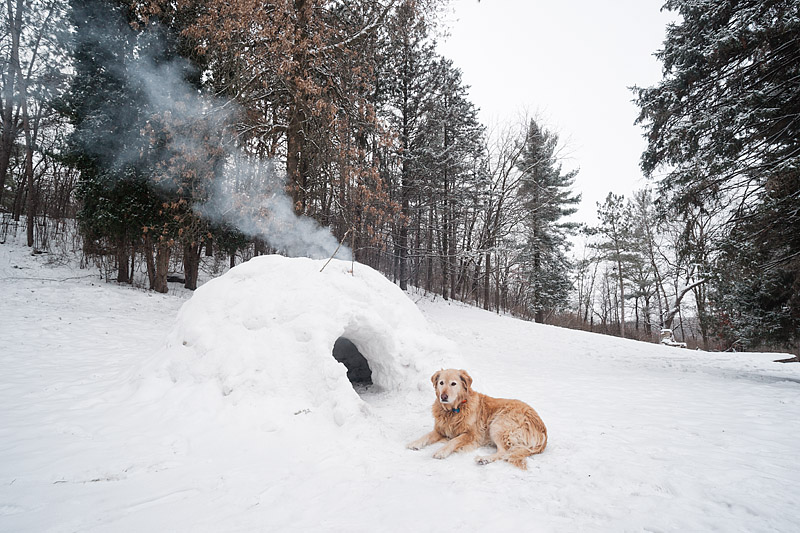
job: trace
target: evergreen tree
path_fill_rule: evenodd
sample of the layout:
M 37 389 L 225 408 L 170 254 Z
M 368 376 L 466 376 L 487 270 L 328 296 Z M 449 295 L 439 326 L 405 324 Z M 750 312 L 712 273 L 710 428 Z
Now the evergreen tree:
M 395 251 L 395 277 L 402 289 L 406 290 L 411 276 L 409 258 L 411 247 L 410 227 L 418 218 L 420 213 L 419 204 L 426 174 L 423 159 L 428 150 L 430 140 L 425 134 L 425 115 L 431 110 L 437 81 L 435 45 L 429 38 L 429 29 L 423 14 L 413 0 L 406 0 L 399 5 L 388 24 L 388 39 L 384 69 L 386 90 L 382 110 L 388 123 L 397 136 L 394 156 L 400 169 L 392 185 L 397 195 L 394 199 L 400 206 L 400 217 L 393 235 Z
M 649 175 L 662 166 L 669 170 L 660 183 L 677 213 L 698 209 L 713 213 L 720 211 L 725 225 L 720 259 L 715 262 L 716 302 L 728 301 L 750 323 L 762 324 L 767 339 L 797 345 L 800 322 L 800 196 L 800 0 L 733 0 L 722 2 L 699 2 L 695 0 L 668 0 L 663 7 L 679 12 L 681 21 L 669 26 L 663 50 L 656 55 L 664 64 L 664 79 L 655 87 L 638 90 L 639 119 L 646 131 L 648 146 L 642 157 L 642 167 Z M 771 298 L 753 298 L 748 295 L 761 294 L 761 278 L 781 280 L 789 286 L 786 291 L 769 291 Z M 778 321 L 774 308 L 786 309 L 786 315 Z
M 569 247 L 568 237 L 577 231 L 578 225 L 563 219 L 576 212 L 581 196 L 571 190 L 578 170 L 564 172 L 558 158 L 558 136 L 538 125 L 534 119 L 529 123 L 525 146 L 517 166 L 522 175 L 519 190 L 524 212 L 525 241 L 524 255 L 526 264 L 524 268 L 530 285 L 536 322 L 543 322 L 545 311 L 561 308 L 566 304 L 568 293 L 572 285 L 569 274 L 570 266 L 567 254 Z
M 471 193 L 475 188 L 476 173 L 474 169 L 484 150 L 483 141 L 484 128 L 478 121 L 476 108 L 468 99 L 468 87 L 463 84 L 460 70 L 449 60 L 440 57 L 433 67 L 439 81 L 423 126 L 427 145 L 420 159 L 425 175 L 426 185 L 422 188 L 431 212 L 429 233 L 431 237 L 430 247 L 436 246 L 441 266 L 441 293 L 446 300 L 456 293 L 459 280 L 459 267 L 457 263 L 457 248 L 466 223 L 467 209 L 472 202 Z
M 782 223 L 773 219 L 778 213 L 769 211 L 769 204 L 752 209 L 754 216 L 738 225 L 738 231 L 732 232 L 722 244 L 721 252 L 713 264 L 713 274 L 709 298 L 716 313 L 716 318 L 712 326 L 715 333 L 723 340 L 725 348 L 752 349 L 776 345 L 788 349 L 797 349 L 800 341 L 800 246 L 790 244 L 797 236 L 783 236 L 779 228 Z M 790 261 L 781 261 L 780 256 L 791 251 L 796 255 Z
M 178 42 L 164 25 L 135 23 L 134 14 L 125 2 L 103 0 L 73 0 L 75 77 L 62 107 L 74 126 L 70 141 L 70 161 L 82 172 L 78 188 L 81 209 L 78 216 L 87 241 L 99 243 L 101 253 L 107 240 L 116 251 L 119 281 L 129 281 L 129 263 L 135 249 L 144 250 L 152 289 L 165 293 L 169 254 L 175 241 L 182 245 L 186 288 L 196 288 L 201 245 L 209 236 L 207 224 L 196 213 L 194 207 L 206 200 L 224 159 L 219 139 L 224 126 L 189 82 L 200 83 L 195 71 L 178 54 Z
M 126 58 L 134 54 L 135 42 L 128 26 L 125 5 L 113 0 L 71 0 L 71 20 L 75 29 L 73 47 L 75 73 L 68 93 L 59 108 L 69 117 L 74 129 L 68 140 L 67 160 L 81 172 L 77 193 L 82 206 L 77 218 L 88 243 L 94 242 L 103 248 L 106 241 L 115 252 L 118 270 L 117 281 L 129 282 L 129 264 L 133 243 L 141 236 L 143 228 L 150 224 L 160 201 L 148 183 L 137 157 L 146 148 L 142 136 L 129 134 L 131 124 L 139 124 L 144 98 L 127 75 Z

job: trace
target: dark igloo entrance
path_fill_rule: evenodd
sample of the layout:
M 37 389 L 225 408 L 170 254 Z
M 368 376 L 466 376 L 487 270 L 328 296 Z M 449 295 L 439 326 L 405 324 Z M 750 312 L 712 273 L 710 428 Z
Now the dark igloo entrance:
M 365 391 L 368 386 L 372 385 L 372 373 L 365 357 L 359 351 L 355 344 L 345 337 L 340 337 L 335 342 L 332 353 L 335 359 L 345 365 L 347 369 L 347 376 L 349 380 L 354 386 L 357 392 Z

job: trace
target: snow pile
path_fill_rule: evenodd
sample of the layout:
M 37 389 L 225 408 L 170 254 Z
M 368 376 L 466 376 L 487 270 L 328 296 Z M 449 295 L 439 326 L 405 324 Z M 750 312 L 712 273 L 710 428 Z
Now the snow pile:
M 341 425 L 349 418 L 363 412 L 365 405 L 347 378 L 347 368 L 333 357 L 332 352 L 338 338 L 346 338 L 354 344 L 368 362 L 374 390 L 395 392 L 428 389 L 430 372 L 444 365 L 454 351 L 453 343 L 431 332 L 418 309 L 399 288 L 373 269 L 357 263 L 333 260 L 320 272 L 326 261 L 275 256 L 256 257 L 200 287 L 181 309 L 164 349 L 156 357 L 156 375 L 190 387 L 197 386 L 230 403 L 258 405 L 259 411 L 277 416 L 326 411 Z

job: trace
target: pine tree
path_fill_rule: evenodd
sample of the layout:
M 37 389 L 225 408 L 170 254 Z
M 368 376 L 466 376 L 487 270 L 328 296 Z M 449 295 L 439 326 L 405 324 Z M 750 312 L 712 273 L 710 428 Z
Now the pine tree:
M 408 0 L 401 3 L 389 21 L 387 31 L 388 40 L 384 68 L 385 99 L 382 106 L 382 112 L 390 127 L 398 136 L 393 156 L 400 168 L 393 189 L 397 191 L 395 201 L 400 205 L 400 217 L 393 235 L 396 262 L 395 275 L 401 288 L 406 291 L 411 276 L 409 258 L 411 247 L 410 226 L 417 221 L 420 213 L 419 202 L 426 173 L 423 163 L 423 156 L 428 151 L 430 139 L 425 135 L 425 115 L 431 110 L 437 82 L 435 47 L 428 34 L 429 29 L 423 15 L 419 10 L 416 2 Z
M 129 265 L 133 242 L 140 238 L 143 228 L 152 223 L 159 200 L 147 181 L 137 155 L 146 148 L 141 136 L 129 134 L 130 125 L 141 123 L 140 115 L 144 98 L 127 75 L 126 58 L 134 54 L 135 42 L 128 26 L 125 5 L 113 0 L 71 0 L 71 19 L 75 29 L 73 48 L 75 72 L 69 92 L 64 98 L 60 110 L 67 115 L 74 128 L 68 142 L 67 160 L 81 172 L 77 192 L 81 205 L 78 219 L 87 242 L 95 242 L 102 247 L 106 239 L 115 252 L 118 270 L 117 281 L 130 282 Z
M 800 246 L 796 245 L 797 235 L 784 235 L 785 227 L 774 218 L 780 214 L 780 208 L 774 207 L 768 197 L 765 205 L 750 209 L 752 216 L 736 226 L 739 231 L 733 232 L 722 243 L 721 252 L 713 264 L 713 274 L 709 298 L 717 318 L 711 326 L 725 344 L 725 348 L 752 349 L 772 346 L 789 349 L 797 349 L 800 342 L 800 257 Z M 781 256 L 792 253 L 796 256 L 789 261 L 782 261 Z M 775 203 L 781 204 L 785 198 L 778 198 Z
M 82 172 L 77 192 L 82 206 L 78 217 L 88 242 L 110 242 L 116 251 L 119 281 L 129 282 L 129 265 L 135 249 L 144 250 L 152 289 L 166 293 L 166 279 L 169 256 L 173 243 L 178 242 L 182 246 L 186 288 L 196 288 L 201 245 L 208 236 L 207 223 L 198 216 L 193 207 L 206 200 L 224 159 L 219 138 L 225 126 L 206 110 L 206 104 L 189 82 L 196 70 L 178 56 L 177 42 L 164 25 L 138 23 L 125 2 L 97 0 L 74 0 L 72 14 L 76 30 L 74 48 L 76 71 L 70 92 L 64 100 L 63 111 L 70 117 L 74 130 L 70 138 L 70 161 Z
M 638 90 L 639 120 L 645 127 L 649 145 L 642 157 L 642 166 L 648 174 L 663 166 L 669 171 L 661 183 L 676 212 L 719 212 L 725 228 L 714 254 L 722 254 L 710 262 L 714 267 L 714 301 L 720 308 L 718 329 L 731 328 L 730 316 L 744 316 L 737 324 L 760 324 L 764 334 L 741 333 L 744 339 L 769 339 L 797 347 L 800 322 L 800 199 L 800 17 L 800 0 L 735 0 L 727 2 L 698 2 L 686 0 L 669 0 L 664 8 L 680 12 L 681 22 L 669 26 L 664 48 L 657 55 L 664 65 L 664 79 L 655 87 Z M 782 280 L 787 290 L 763 290 L 762 280 Z
M 536 322 L 543 322 L 545 311 L 565 306 L 571 283 L 569 274 L 570 268 L 567 253 L 569 246 L 568 236 L 574 234 L 578 225 L 563 219 L 576 212 L 581 196 L 572 191 L 577 170 L 564 172 L 558 158 L 558 135 L 540 127 L 534 119 L 529 124 L 525 148 L 517 165 L 522 175 L 519 191 L 524 211 L 526 272 L 531 289 Z
M 664 79 L 654 88 L 638 89 L 639 121 L 644 125 L 649 146 L 642 156 L 642 167 L 649 175 L 662 166 L 668 170 L 660 185 L 677 213 L 700 209 L 713 214 L 719 211 L 725 226 L 716 267 L 716 301 L 743 302 L 740 311 L 753 323 L 775 322 L 770 300 L 744 296 L 759 293 L 759 277 L 785 280 L 792 289 L 770 293 L 784 305 L 793 324 L 800 327 L 800 210 L 800 112 L 800 0 L 734 0 L 723 2 L 699 2 L 691 0 L 668 0 L 664 8 L 679 12 L 682 21 L 669 26 L 663 50 L 656 55 L 664 64 Z M 798 327 L 765 327 L 767 337 L 780 342 L 798 345 Z
M 692 0 L 668 0 L 664 8 L 680 12 L 682 22 L 669 25 L 663 50 L 655 54 L 664 64 L 664 78 L 656 87 L 638 90 L 637 104 L 642 108 L 639 120 L 645 128 L 649 146 L 642 157 L 642 166 L 647 173 L 666 165 L 669 171 L 663 183 L 668 188 L 684 188 L 674 199 L 678 202 L 708 201 L 742 194 L 740 187 L 763 189 L 766 181 L 796 169 L 800 136 L 800 101 L 797 97 L 800 56 L 800 0 L 735 0 L 724 2 L 699 2 Z
M 468 87 L 463 84 L 460 70 L 456 68 L 450 60 L 439 58 L 434 65 L 434 71 L 439 80 L 428 111 L 423 129 L 427 143 L 420 159 L 423 168 L 425 184 L 421 188 L 424 193 L 426 203 L 431 213 L 428 231 L 431 241 L 428 246 L 437 248 L 440 263 L 442 296 L 447 300 L 456 293 L 459 282 L 459 267 L 457 263 L 457 248 L 466 223 L 467 208 L 473 202 L 469 192 L 474 190 L 476 173 L 474 169 L 484 150 L 483 139 L 484 129 L 477 119 L 477 109 L 468 99 Z

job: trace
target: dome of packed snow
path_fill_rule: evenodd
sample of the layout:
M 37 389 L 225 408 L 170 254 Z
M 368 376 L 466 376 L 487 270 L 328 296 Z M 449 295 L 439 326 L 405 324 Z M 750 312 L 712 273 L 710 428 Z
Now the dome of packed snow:
M 326 261 L 270 255 L 256 257 L 201 286 L 181 308 L 164 350 L 158 356 L 158 373 L 176 384 L 200 387 L 234 404 L 257 403 L 260 407 L 291 414 L 327 410 L 339 424 L 364 410 L 364 403 L 351 382 L 354 378 L 371 382 L 371 391 L 396 392 L 428 389 L 430 372 L 448 364 L 454 352 L 452 343 L 431 331 L 424 317 L 405 293 L 375 270 L 362 264 L 333 260 L 326 265 Z M 352 352 L 369 366 L 358 370 L 351 365 Z M 339 349 L 346 355 L 336 357 L 336 349 L 345 341 L 351 349 Z

